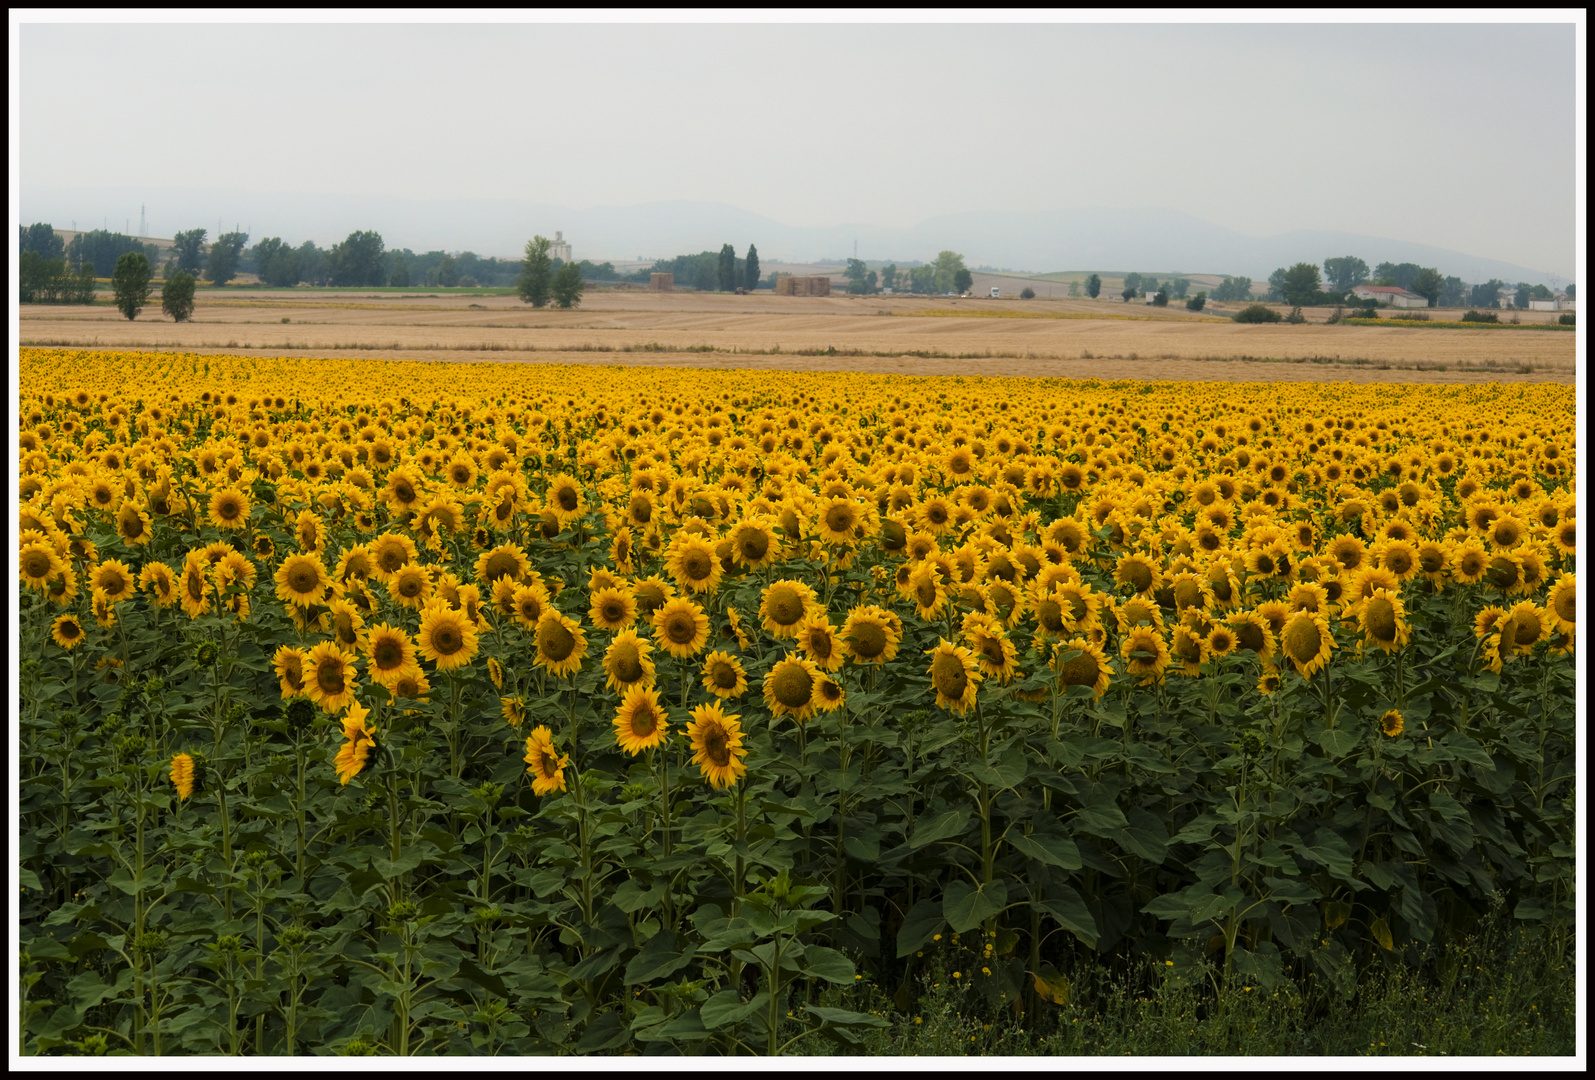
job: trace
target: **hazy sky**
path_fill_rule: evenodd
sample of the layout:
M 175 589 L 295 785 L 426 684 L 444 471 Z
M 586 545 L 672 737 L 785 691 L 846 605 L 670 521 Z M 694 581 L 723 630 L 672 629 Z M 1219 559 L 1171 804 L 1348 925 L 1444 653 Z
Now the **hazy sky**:
M 1168 206 L 1253 235 L 1326 228 L 1418 241 L 1571 274 L 1575 256 L 1576 27 L 1569 25 L 23 25 L 19 28 L 21 191 L 128 183 L 436 198 L 516 198 L 579 207 L 687 199 L 727 202 L 792 225 L 909 225 L 933 215 L 972 209 L 1044 210 L 1086 206 Z

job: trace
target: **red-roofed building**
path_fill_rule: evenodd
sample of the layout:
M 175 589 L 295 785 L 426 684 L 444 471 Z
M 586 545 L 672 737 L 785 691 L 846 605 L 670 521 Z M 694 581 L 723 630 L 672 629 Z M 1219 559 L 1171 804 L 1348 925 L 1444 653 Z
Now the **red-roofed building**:
M 1424 308 L 1428 306 L 1428 299 L 1395 286 L 1359 285 L 1352 289 L 1352 295 L 1362 300 L 1373 300 L 1397 308 Z

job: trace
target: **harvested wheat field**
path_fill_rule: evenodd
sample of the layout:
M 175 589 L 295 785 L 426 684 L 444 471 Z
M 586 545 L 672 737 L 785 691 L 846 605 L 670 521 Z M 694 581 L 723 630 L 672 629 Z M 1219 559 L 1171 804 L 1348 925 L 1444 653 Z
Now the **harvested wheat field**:
M 1088 300 L 999 300 L 893 296 L 810 298 L 591 290 L 577 310 L 534 309 L 507 295 L 462 295 L 293 289 L 199 294 L 193 321 L 175 325 L 153 304 L 131 323 L 111 307 L 24 307 L 20 320 L 21 345 L 332 356 L 649 365 L 786 370 L 838 370 L 933 375 L 970 374 L 1198 380 L 1408 382 L 1575 381 L 1575 333 L 1513 329 L 1441 329 L 1323 325 L 1238 325 L 1222 317 Z

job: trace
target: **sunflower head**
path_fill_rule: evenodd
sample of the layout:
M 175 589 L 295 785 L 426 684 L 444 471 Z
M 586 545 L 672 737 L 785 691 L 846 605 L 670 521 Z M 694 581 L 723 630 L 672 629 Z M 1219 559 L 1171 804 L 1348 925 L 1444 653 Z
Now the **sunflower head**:
M 1334 645 L 1328 625 L 1322 616 L 1303 611 L 1296 613 L 1290 617 L 1279 636 L 1279 646 L 1282 653 L 1296 668 L 1304 678 L 1310 678 L 1312 674 L 1327 665 Z
M 572 674 L 580 669 L 587 645 L 586 639 L 579 625 L 550 606 L 544 610 L 536 625 L 535 633 L 536 662 L 557 676 Z
M 739 714 L 725 714 L 718 702 L 694 707 L 686 729 L 693 751 L 693 762 L 698 765 L 706 780 L 715 788 L 729 788 L 746 774 L 745 753 Z
M 810 660 L 790 654 L 772 666 L 763 684 L 766 703 L 773 714 L 790 716 L 801 723 L 813 714 L 816 706 L 815 693 L 820 674 Z
M 626 692 L 613 720 L 617 746 L 631 756 L 663 744 L 668 734 L 668 716 L 659 701 L 657 692 L 650 687 L 634 686 Z
M 1393 709 L 1384 712 L 1379 721 L 1382 732 L 1388 737 L 1395 737 L 1400 735 L 1404 729 L 1404 719 L 1399 710 Z

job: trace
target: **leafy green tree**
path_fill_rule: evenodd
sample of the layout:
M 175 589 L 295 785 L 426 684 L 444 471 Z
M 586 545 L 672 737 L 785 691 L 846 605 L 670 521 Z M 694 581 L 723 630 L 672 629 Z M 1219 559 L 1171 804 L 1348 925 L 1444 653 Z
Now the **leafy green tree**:
M 935 264 L 927 264 L 917 267 L 911 268 L 909 272 L 912 292 L 920 294 L 929 294 L 939 291 L 938 286 L 936 268 Z
M 386 280 L 383 238 L 376 231 L 354 231 L 326 253 L 326 274 L 329 284 L 336 286 L 379 286 Z
M 1145 295 L 1155 294 L 1161 288 L 1159 280 L 1155 276 L 1149 275 L 1143 275 L 1140 283 L 1137 288 L 1139 292 Z
M 1205 307 L 1208 296 L 1207 291 L 1199 291 L 1195 296 L 1186 301 L 1186 308 L 1191 311 L 1196 312 L 1202 311 Z
M 1141 274 L 1133 272 L 1125 276 L 1123 283 L 1123 288 L 1130 291 L 1132 296 L 1140 291 L 1141 287 Z
M 1475 285 L 1470 289 L 1468 302 L 1471 307 L 1487 309 L 1499 307 L 1499 295 L 1502 288 L 1506 287 L 1506 282 L 1493 278 L 1485 283 Z
M 1528 283 L 1524 282 L 1519 282 L 1516 286 L 1516 292 L 1514 300 L 1515 307 L 1522 309 L 1526 309 L 1531 295 L 1531 289 Z
M 1268 289 L 1265 295 L 1266 299 L 1276 301 L 1284 301 L 1284 293 L 1286 268 L 1282 267 L 1277 269 L 1267 278 Z
M 179 269 L 188 273 L 197 275 L 201 269 L 203 252 L 207 230 L 203 228 L 177 232 L 173 239 Z
M 1351 256 L 1334 258 L 1326 258 L 1323 264 L 1324 275 L 1332 290 L 1343 293 L 1368 280 L 1369 267 L 1364 260 Z
M 848 258 L 844 272 L 844 276 L 848 279 L 848 293 L 856 295 L 861 295 L 870 291 L 867 279 L 868 272 L 865 263 L 855 258 Z
M 1153 306 L 1164 307 L 1168 306 L 1170 295 L 1167 287 L 1165 286 L 1160 288 L 1153 298 Z
M 933 280 L 935 292 L 963 291 L 957 288 L 957 271 L 965 269 L 963 257 L 959 254 L 950 250 L 942 250 L 938 255 L 933 267 Z
M 1086 290 L 1088 294 L 1092 299 L 1096 299 L 1100 295 L 1102 284 L 1099 274 L 1093 273 L 1090 276 L 1086 284 Z
M 429 275 L 430 282 L 442 287 L 456 287 L 459 280 L 459 273 L 456 261 L 453 257 L 446 254 Z
M 1414 280 L 1423 268 L 1417 264 L 1408 262 L 1397 264 L 1383 261 L 1374 268 L 1374 279 L 1376 284 L 1395 286 L 1410 291 Z
M 570 262 L 563 265 L 554 273 L 550 287 L 553 299 L 559 308 L 568 309 L 578 305 L 582 296 L 584 285 L 578 263 Z
M 1552 300 L 1555 296 L 1548 287 L 1542 284 L 1535 284 L 1530 291 L 1530 300 Z
M 1019 295 L 1020 299 L 1026 300 L 1035 298 L 1035 292 L 1033 288 L 1028 285 L 1021 289 Z
M 1440 295 L 1439 302 L 1441 307 L 1454 307 L 1461 306 L 1466 302 L 1467 294 L 1467 285 L 1457 276 L 1447 276 L 1444 280 L 1444 286 Z
M 971 271 L 963 267 L 959 267 L 954 273 L 954 291 L 961 294 L 968 291 L 972 286 L 973 279 Z
M 148 300 L 152 273 L 147 257 L 141 252 L 126 252 L 117 260 L 112 279 L 113 292 L 118 309 L 128 320 L 133 320 Z
M 1297 308 L 1312 302 L 1322 288 L 1319 269 L 1315 263 L 1301 262 L 1281 272 L 1278 288 L 1285 302 Z M 1274 286 L 1274 279 L 1270 278 L 1270 284 Z
M 1241 323 L 1276 323 L 1283 320 L 1277 311 L 1259 303 L 1251 305 L 1233 316 L 1233 321 Z
M 1445 287 L 1445 279 L 1436 268 L 1423 268 L 1413 279 L 1409 287 L 1410 291 L 1425 298 L 1428 302 L 1428 306 L 1432 307 L 1436 306 Z
M 1168 287 L 1171 295 L 1174 299 L 1185 300 L 1187 296 L 1190 285 L 1190 280 L 1182 277 L 1175 279 L 1168 283 Z
M 1226 275 L 1223 281 L 1212 293 L 1212 299 L 1220 301 L 1245 301 L 1251 296 L 1251 279 L 1243 276 L 1231 277 Z
M 526 244 L 522 271 L 517 281 L 517 293 L 523 301 L 539 308 L 547 305 L 550 294 L 551 260 L 548 254 L 552 242 L 539 234 Z
M 882 269 L 880 277 L 880 284 L 883 289 L 891 290 L 895 290 L 897 286 L 898 269 L 894 263 L 889 263 Z
M 720 291 L 732 291 L 738 284 L 736 272 L 736 257 L 734 249 L 731 244 L 725 243 L 719 253 L 717 268 L 717 280 Z
M 389 278 L 390 285 L 396 287 L 407 287 L 411 284 L 408 267 L 403 255 L 399 254 L 395 256 Z
M 1134 300 L 1137 295 L 1135 288 L 1125 287 L 1121 293 L 1123 300 L 1127 303 Z
M 1576 299 L 1576 287 L 1575 283 L 1569 283 L 1564 290 L 1566 295 L 1570 299 Z
M 236 276 L 238 261 L 247 239 L 247 234 L 239 232 L 230 232 L 221 235 L 211 244 L 206 266 L 207 277 L 214 285 L 224 286 Z
M 760 268 L 758 254 L 755 246 L 750 242 L 744 262 L 744 270 L 743 275 L 744 287 L 750 292 L 754 291 L 758 286 L 760 278 Z
M 179 270 L 164 281 L 161 294 L 161 305 L 163 313 L 171 317 L 178 323 L 191 319 L 194 310 L 195 278 L 186 272 Z
M 64 243 L 51 225 L 43 223 L 36 223 L 25 228 L 19 225 L 19 253 L 34 252 L 47 261 L 63 258 L 64 250 Z

